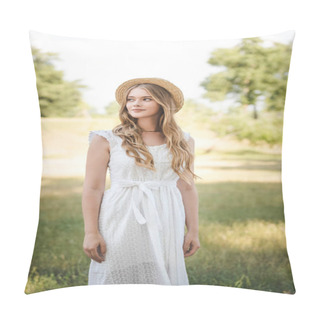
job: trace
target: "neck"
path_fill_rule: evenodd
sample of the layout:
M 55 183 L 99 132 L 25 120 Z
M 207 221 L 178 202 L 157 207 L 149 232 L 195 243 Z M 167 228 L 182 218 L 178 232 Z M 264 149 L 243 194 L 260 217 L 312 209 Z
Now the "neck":
M 161 129 L 156 122 L 152 121 L 153 122 L 148 121 L 150 122 L 142 121 L 138 121 L 138 124 L 142 131 L 143 132 L 161 132 Z M 143 119 L 138 119 L 141 120 Z

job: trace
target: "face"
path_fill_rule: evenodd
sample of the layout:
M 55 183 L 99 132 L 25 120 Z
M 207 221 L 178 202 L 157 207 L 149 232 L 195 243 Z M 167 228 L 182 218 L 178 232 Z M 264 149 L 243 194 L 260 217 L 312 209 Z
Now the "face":
M 128 95 L 126 105 L 128 111 L 131 116 L 135 118 L 142 118 L 156 116 L 161 113 L 161 107 L 150 95 L 146 90 L 138 87 L 131 90 Z

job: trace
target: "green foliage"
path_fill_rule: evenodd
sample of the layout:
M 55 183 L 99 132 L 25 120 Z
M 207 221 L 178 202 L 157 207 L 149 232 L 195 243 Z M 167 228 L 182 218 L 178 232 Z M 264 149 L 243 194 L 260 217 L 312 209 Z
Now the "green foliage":
M 210 128 L 211 121 L 211 117 L 215 115 L 215 112 L 209 107 L 204 104 L 201 104 L 192 99 L 187 99 L 185 102 L 183 107 L 175 116 L 176 119 L 182 127 L 186 127 L 191 128 L 191 127 L 198 128 Z
M 38 48 L 32 47 L 32 53 L 36 75 L 36 82 L 40 107 L 41 117 L 73 117 L 84 113 L 90 108 L 82 100 L 82 96 L 79 89 L 87 87 L 78 83 L 81 80 L 67 81 L 63 79 L 64 75 L 63 71 L 56 70 L 52 62 L 59 59 L 58 54 L 49 52 L 45 53 L 41 52 Z
M 50 275 L 40 275 L 37 271 L 37 267 L 32 267 L 29 277 L 30 277 L 30 281 L 28 281 L 25 291 L 26 294 L 38 292 L 54 289 L 56 288 L 60 288 L 60 286 L 55 278 L 55 275 L 51 273 Z
M 119 119 L 119 112 L 120 108 L 119 104 L 115 101 L 110 102 L 105 108 L 105 114 L 106 116 Z
M 271 145 L 281 144 L 282 142 L 283 123 L 282 112 L 266 112 L 262 111 L 259 118 L 257 119 L 252 118 L 248 112 L 235 111 L 222 116 L 217 121 L 212 121 L 210 129 L 215 132 L 218 136 L 222 137 L 228 135 L 232 136 L 240 141 L 246 139 L 252 144 L 255 145 L 261 142 L 265 142 Z
M 176 115 L 179 120 L 179 123 L 184 127 L 193 128 L 193 130 L 202 129 L 207 129 L 214 132 L 219 137 L 232 136 L 240 141 L 245 139 L 249 141 L 252 145 L 256 145 L 262 142 L 272 145 L 277 145 L 282 143 L 283 120 L 283 111 L 261 111 L 259 119 L 254 119 L 249 112 L 235 107 L 226 114 L 214 112 L 211 108 L 203 104 L 200 104 L 193 100 L 190 99 L 186 101 L 184 106 L 180 112 Z
M 266 57 L 266 65 L 268 72 L 265 72 L 267 76 L 261 86 L 261 90 L 265 93 L 265 101 L 268 111 L 282 111 L 285 103 L 285 99 L 287 83 L 292 50 L 292 45 L 286 45 L 279 43 L 274 43 L 274 47 L 270 47 L 268 50 L 268 53 Z
M 249 105 L 254 106 L 254 118 L 258 117 L 256 105 L 259 97 L 264 98 L 265 110 L 270 111 L 282 111 L 284 107 L 284 101 L 285 97 L 288 73 L 290 62 L 292 44 L 283 44 L 274 42 L 272 47 L 265 47 L 260 44 L 263 42 L 260 38 L 251 38 L 247 39 L 243 39 L 241 43 L 232 48 L 219 48 L 212 52 L 208 62 L 210 64 L 217 67 L 221 67 L 221 71 L 207 77 L 201 84 L 207 91 L 203 96 L 215 102 L 224 100 L 227 97 L 235 98 L 238 103 L 245 107 Z

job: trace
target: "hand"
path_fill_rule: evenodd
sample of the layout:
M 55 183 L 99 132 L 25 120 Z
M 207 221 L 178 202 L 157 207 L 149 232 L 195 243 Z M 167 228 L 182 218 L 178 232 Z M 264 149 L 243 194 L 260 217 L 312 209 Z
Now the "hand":
M 95 232 L 97 233 L 91 233 L 85 234 L 85 236 L 83 244 L 83 249 L 87 256 L 95 261 L 100 263 L 104 261 L 104 257 L 106 252 L 106 244 L 103 238 L 99 232 Z
M 183 249 L 184 253 L 184 257 L 187 257 L 193 255 L 200 247 L 200 242 L 198 237 L 198 233 L 188 231 L 185 236 L 184 239 Z

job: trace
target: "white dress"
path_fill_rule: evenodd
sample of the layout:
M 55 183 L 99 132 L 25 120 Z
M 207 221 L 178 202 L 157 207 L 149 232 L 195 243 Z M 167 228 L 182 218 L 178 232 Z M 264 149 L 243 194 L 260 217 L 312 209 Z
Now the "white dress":
M 125 149 L 121 145 L 122 139 L 114 134 L 111 130 L 90 131 L 89 144 L 94 134 L 100 135 L 108 140 L 110 145 L 110 160 L 108 165 L 110 174 L 111 187 L 104 192 L 99 213 L 99 230 L 105 241 L 107 249 L 104 262 L 99 263 L 91 259 L 88 277 L 88 285 L 105 284 L 150 284 L 173 285 L 189 285 L 184 258 L 183 248 L 185 221 L 185 211 L 180 191 L 176 184 L 179 177 L 171 168 L 171 162 L 172 156 L 165 144 L 156 146 L 147 146 L 154 159 L 156 171 L 137 166 L 133 158 L 126 155 Z M 185 140 L 189 139 L 189 133 L 184 132 Z

